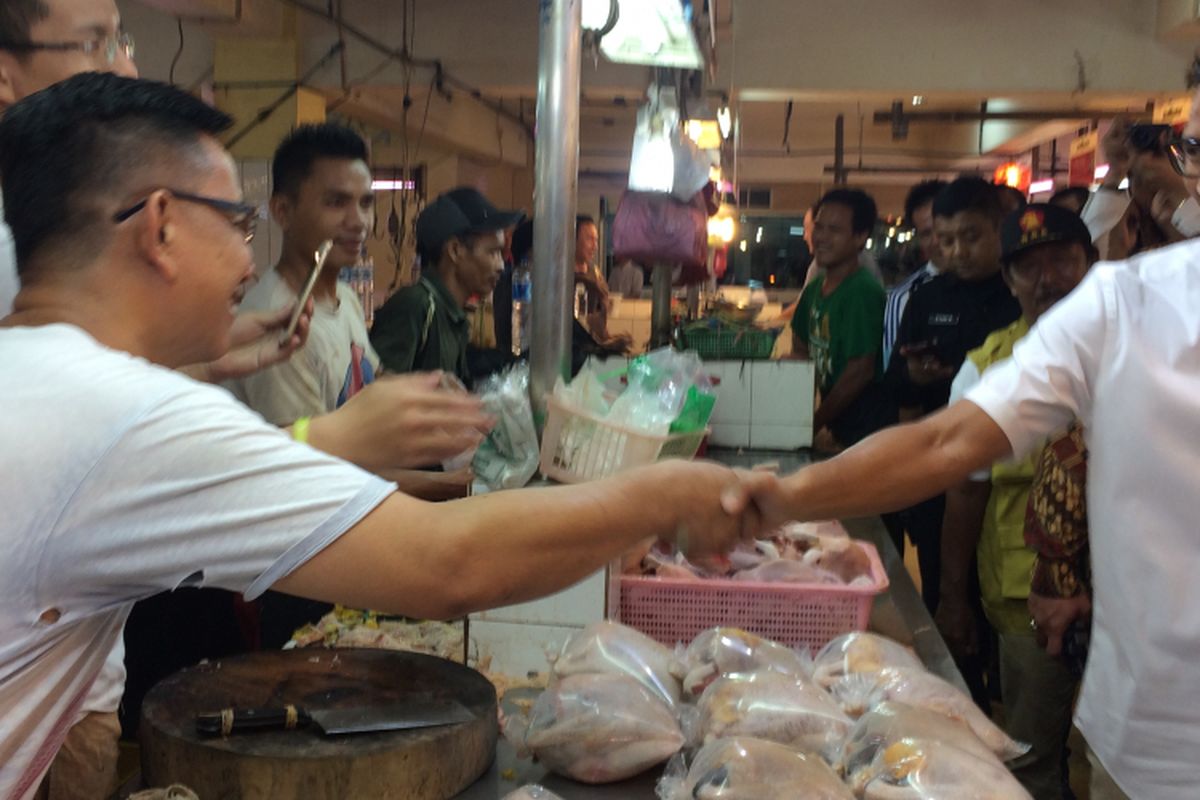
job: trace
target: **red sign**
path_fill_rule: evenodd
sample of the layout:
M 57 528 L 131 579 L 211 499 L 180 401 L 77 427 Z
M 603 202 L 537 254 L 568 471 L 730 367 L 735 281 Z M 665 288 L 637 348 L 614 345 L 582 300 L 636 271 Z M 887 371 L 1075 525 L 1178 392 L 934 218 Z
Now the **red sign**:
M 1070 148 L 1069 174 L 1068 181 L 1068 186 L 1089 186 L 1095 182 L 1096 158 L 1099 141 L 1099 131 L 1093 131 L 1073 141 Z

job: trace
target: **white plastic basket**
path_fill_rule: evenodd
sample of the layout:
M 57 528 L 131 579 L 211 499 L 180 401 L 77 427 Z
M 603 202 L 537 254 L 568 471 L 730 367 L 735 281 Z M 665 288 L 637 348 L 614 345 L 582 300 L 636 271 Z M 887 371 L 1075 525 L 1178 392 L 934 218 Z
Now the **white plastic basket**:
M 617 425 L 578 409 L 566 406 L 551 395 L 548 399 L 548 413 L 541 446 L 540 468 L 545 477 L 564 483 L 576 483 L 605 477 L 629 468 L 649 464 L 661 459 L 694 457 L 708 430 L 659 436 Z

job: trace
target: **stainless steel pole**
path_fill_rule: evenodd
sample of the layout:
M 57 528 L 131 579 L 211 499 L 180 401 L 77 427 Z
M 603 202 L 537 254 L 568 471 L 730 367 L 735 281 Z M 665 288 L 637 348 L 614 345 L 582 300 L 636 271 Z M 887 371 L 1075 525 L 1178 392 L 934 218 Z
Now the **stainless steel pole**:
M 651 344 L 653 348 L 665 347 L 671 343 L 672 266 L 667 264 L 654 264 L 652 273 Z
M 557 378 L 570 376 L 572 320 L 574 230 L 577 200 L 581 53 L 581 0 L 540 0 L 539 61 L 536 130 L 533 266 L 532 281 L 531 399 L 539 429 L 544 421 L 547 395 L 552 392 Z

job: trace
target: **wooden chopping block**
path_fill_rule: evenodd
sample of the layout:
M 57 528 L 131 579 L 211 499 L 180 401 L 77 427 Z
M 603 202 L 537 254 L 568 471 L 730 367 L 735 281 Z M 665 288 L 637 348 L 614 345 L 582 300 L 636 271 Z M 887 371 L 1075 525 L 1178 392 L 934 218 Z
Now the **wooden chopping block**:
M 494 758 L 498 729 L 496 693 L 491 683 L 476 671 L 444 659 L 412 653 L 366 649 L 300 650 L 253 653 L 206 663 L 179 672 L 158 684 L 147 696 L 142 709 L 141 742 L 143 781 L 148 787 L 184 783 L 205 800 L 392 798 L 411 800 L 444 800 L 461 792 L 487 770 Z M 205 738 L 195 732 L 195 714 L 227 708 L 276 707 L 292 704 L 314 708 L 351 708 L 399 703 L 419 695 L 456 699 L 477 715 L 475 721 L 445 727 L 327 737 L 313 727 L 291 731 L 242 733 L 225 738 Z

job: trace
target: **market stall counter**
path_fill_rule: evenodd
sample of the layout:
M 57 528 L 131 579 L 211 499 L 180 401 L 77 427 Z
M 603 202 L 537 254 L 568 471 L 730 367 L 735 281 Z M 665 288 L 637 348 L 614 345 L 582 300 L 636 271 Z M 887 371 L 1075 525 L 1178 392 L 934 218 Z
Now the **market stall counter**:
M 868 625 L 871 630 L 912 647 L 928 670 L 965 692 L 966 687 L 945 644 L 923 604 L 916 588 L 880 519 L 873 517 L 843 521 L 852 537 L 873 543 L 878 550 L 890 582 L 889 588 L 876 598 Z M 494 763 L 487 773 L 458 797 L 462 800 L 498 800 L 527 783 L 541 784 L 566 800 L 654 800 L 656 784 L 663 770 L 658 767 L 628 781 L 600 786 L 588 786 L 551 774 L 543 765 L 517 758 L 511 746 L 501 737 Z M 785 452 L 713 450 L 708 453 L 709 458 L 731 466 L 747 468 L 768 462 L 777 463 L 781 473 L 790 473 L 811 461 L 806 452 Z M 512 711 L 511 703 L 520 698 L 521 693 L 511 693 L 505 698 L 506 714 Z

